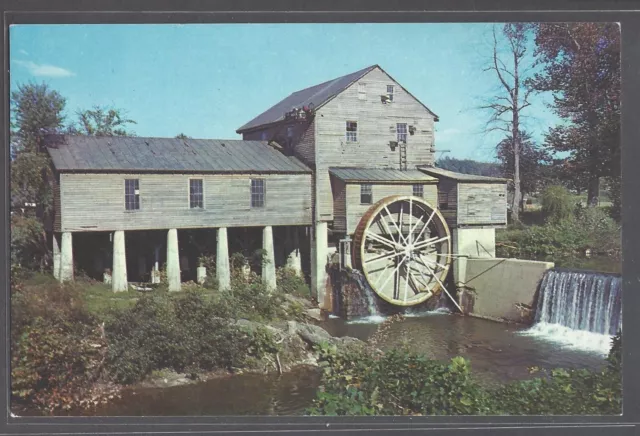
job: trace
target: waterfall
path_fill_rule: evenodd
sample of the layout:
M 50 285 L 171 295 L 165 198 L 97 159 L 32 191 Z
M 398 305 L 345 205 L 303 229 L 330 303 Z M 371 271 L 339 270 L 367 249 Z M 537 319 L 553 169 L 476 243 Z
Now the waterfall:
M 621 278 L 617 275 L 586 271 L 578 271 L 553 269 L 546 272 L 540 285 L 535 317 L 535 324 L 527 333 L 537 336 L 542 336 L 554 341 L 581 348 L 585 348 L 606 353 L 610 346 L 610 338 L 622 328 L 622 303 Z
M 361 307 L 367 310 L 365 316 L 379 316 L 380 313 L 378 305 L 377 298 L 364 276 L 359 270 L 351 270 L 351 276 L 356 283 L 360 291 L 360 295 L 362 299 Z

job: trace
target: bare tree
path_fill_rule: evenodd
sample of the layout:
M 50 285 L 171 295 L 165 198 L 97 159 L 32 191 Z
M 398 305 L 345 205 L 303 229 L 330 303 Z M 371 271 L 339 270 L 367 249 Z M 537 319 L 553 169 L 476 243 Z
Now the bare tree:
M 490 113 L 484 132 L 502 131 L 511 142 L 514 156 L 513 162 L 514 166 L 512 173 L 514 178 L 513 182 L 512 219 L 518 222 L 522 200 L 520 175 L 521 143 L 523 110 L 531 105 L 529 98 L 534 89 L 529 84 L 530 74 L 534 64 L 527 59 L 528 37 L 531 28 L 529 24 L 521 23 L 508 23 L 503 26 L 500 40 L 495 25 L 493 29 L 493 50 L 491 62 L 484 70 L 495 73 L 498 84 L 497 94 L 490 97 L 479 108 Z

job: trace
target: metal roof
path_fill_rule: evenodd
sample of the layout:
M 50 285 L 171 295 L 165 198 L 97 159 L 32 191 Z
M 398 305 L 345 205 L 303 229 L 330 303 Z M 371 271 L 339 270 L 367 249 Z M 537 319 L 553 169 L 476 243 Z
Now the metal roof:
M 491 182 L 500 183 L 504 183 L 508 182 L 508 179 L 502 178 L 483 176 L 459 173 L 435 167 L 419 166 L 419 170 L 429 175 L 440 179 L 441 177 L 463 182 L 482 182 L 486 183 Z
M 417 170 L 406 170 L 402 171 L 397 169 L 389 168 L 359 168 L 329 167 L 330 174 L 346 182 L 364 182 L 409 183 L 414 183 L 437 182 L 436 178 L 426 175 L 422 172 Z
M 337 78 L 293 93 L 275 105 L 271 107 L 244 125 L 237 129 L 237 134 L 254 128 L 278 122 L 284 120 L 284 115 L 293 109 L 313 105 L 314 109 L 317 109 L 343 91 L 353 83 L 375 68 L 378 68 L 388 75 L 379 65 L 373 65 L 360 70 Z M 428 111 L 434 115 L 437 121 L 438 117 L 428 108 L 420 102 L 425 108 Z M 400 85 L 402 89 L 414 98 L 416 98 Z
M 103 137 L 72 135 L 55 135 L 47 138 L 47 148 L 57 171 L 92 171 L 177 172 L 206 173 L 309 173 L 312 171 L 296 158 L 287 156 L 272 148 L 264 141 L 201 139 L 155 138 L 143 137 Z

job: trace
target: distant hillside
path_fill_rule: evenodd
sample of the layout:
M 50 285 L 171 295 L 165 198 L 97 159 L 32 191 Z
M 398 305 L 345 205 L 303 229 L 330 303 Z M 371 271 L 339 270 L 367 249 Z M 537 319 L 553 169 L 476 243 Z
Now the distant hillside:
M 502 177 L 503 175 L 499 163 L 482 162 L 468 159 L 458 159 L 447 156 L 439 159 L 435 163 L 436 167 L 460 173 L 494 177 Z

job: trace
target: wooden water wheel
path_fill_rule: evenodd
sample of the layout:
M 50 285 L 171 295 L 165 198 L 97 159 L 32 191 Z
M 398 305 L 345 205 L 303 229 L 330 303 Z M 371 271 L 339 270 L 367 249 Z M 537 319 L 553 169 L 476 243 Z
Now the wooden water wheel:
M 398 195 L 387 197 L 377 202 L 364 214 L 354 233 L 352 255 L 353 265 L 362 272 L 374 292 L 384 300 L 394 305 L 409 306 L 421 303 L 444 290 L 448 294 L 443 283 L 450 268 L 452 247 L 449 229 L 444 218 L 438 210 L 420 197 Z

